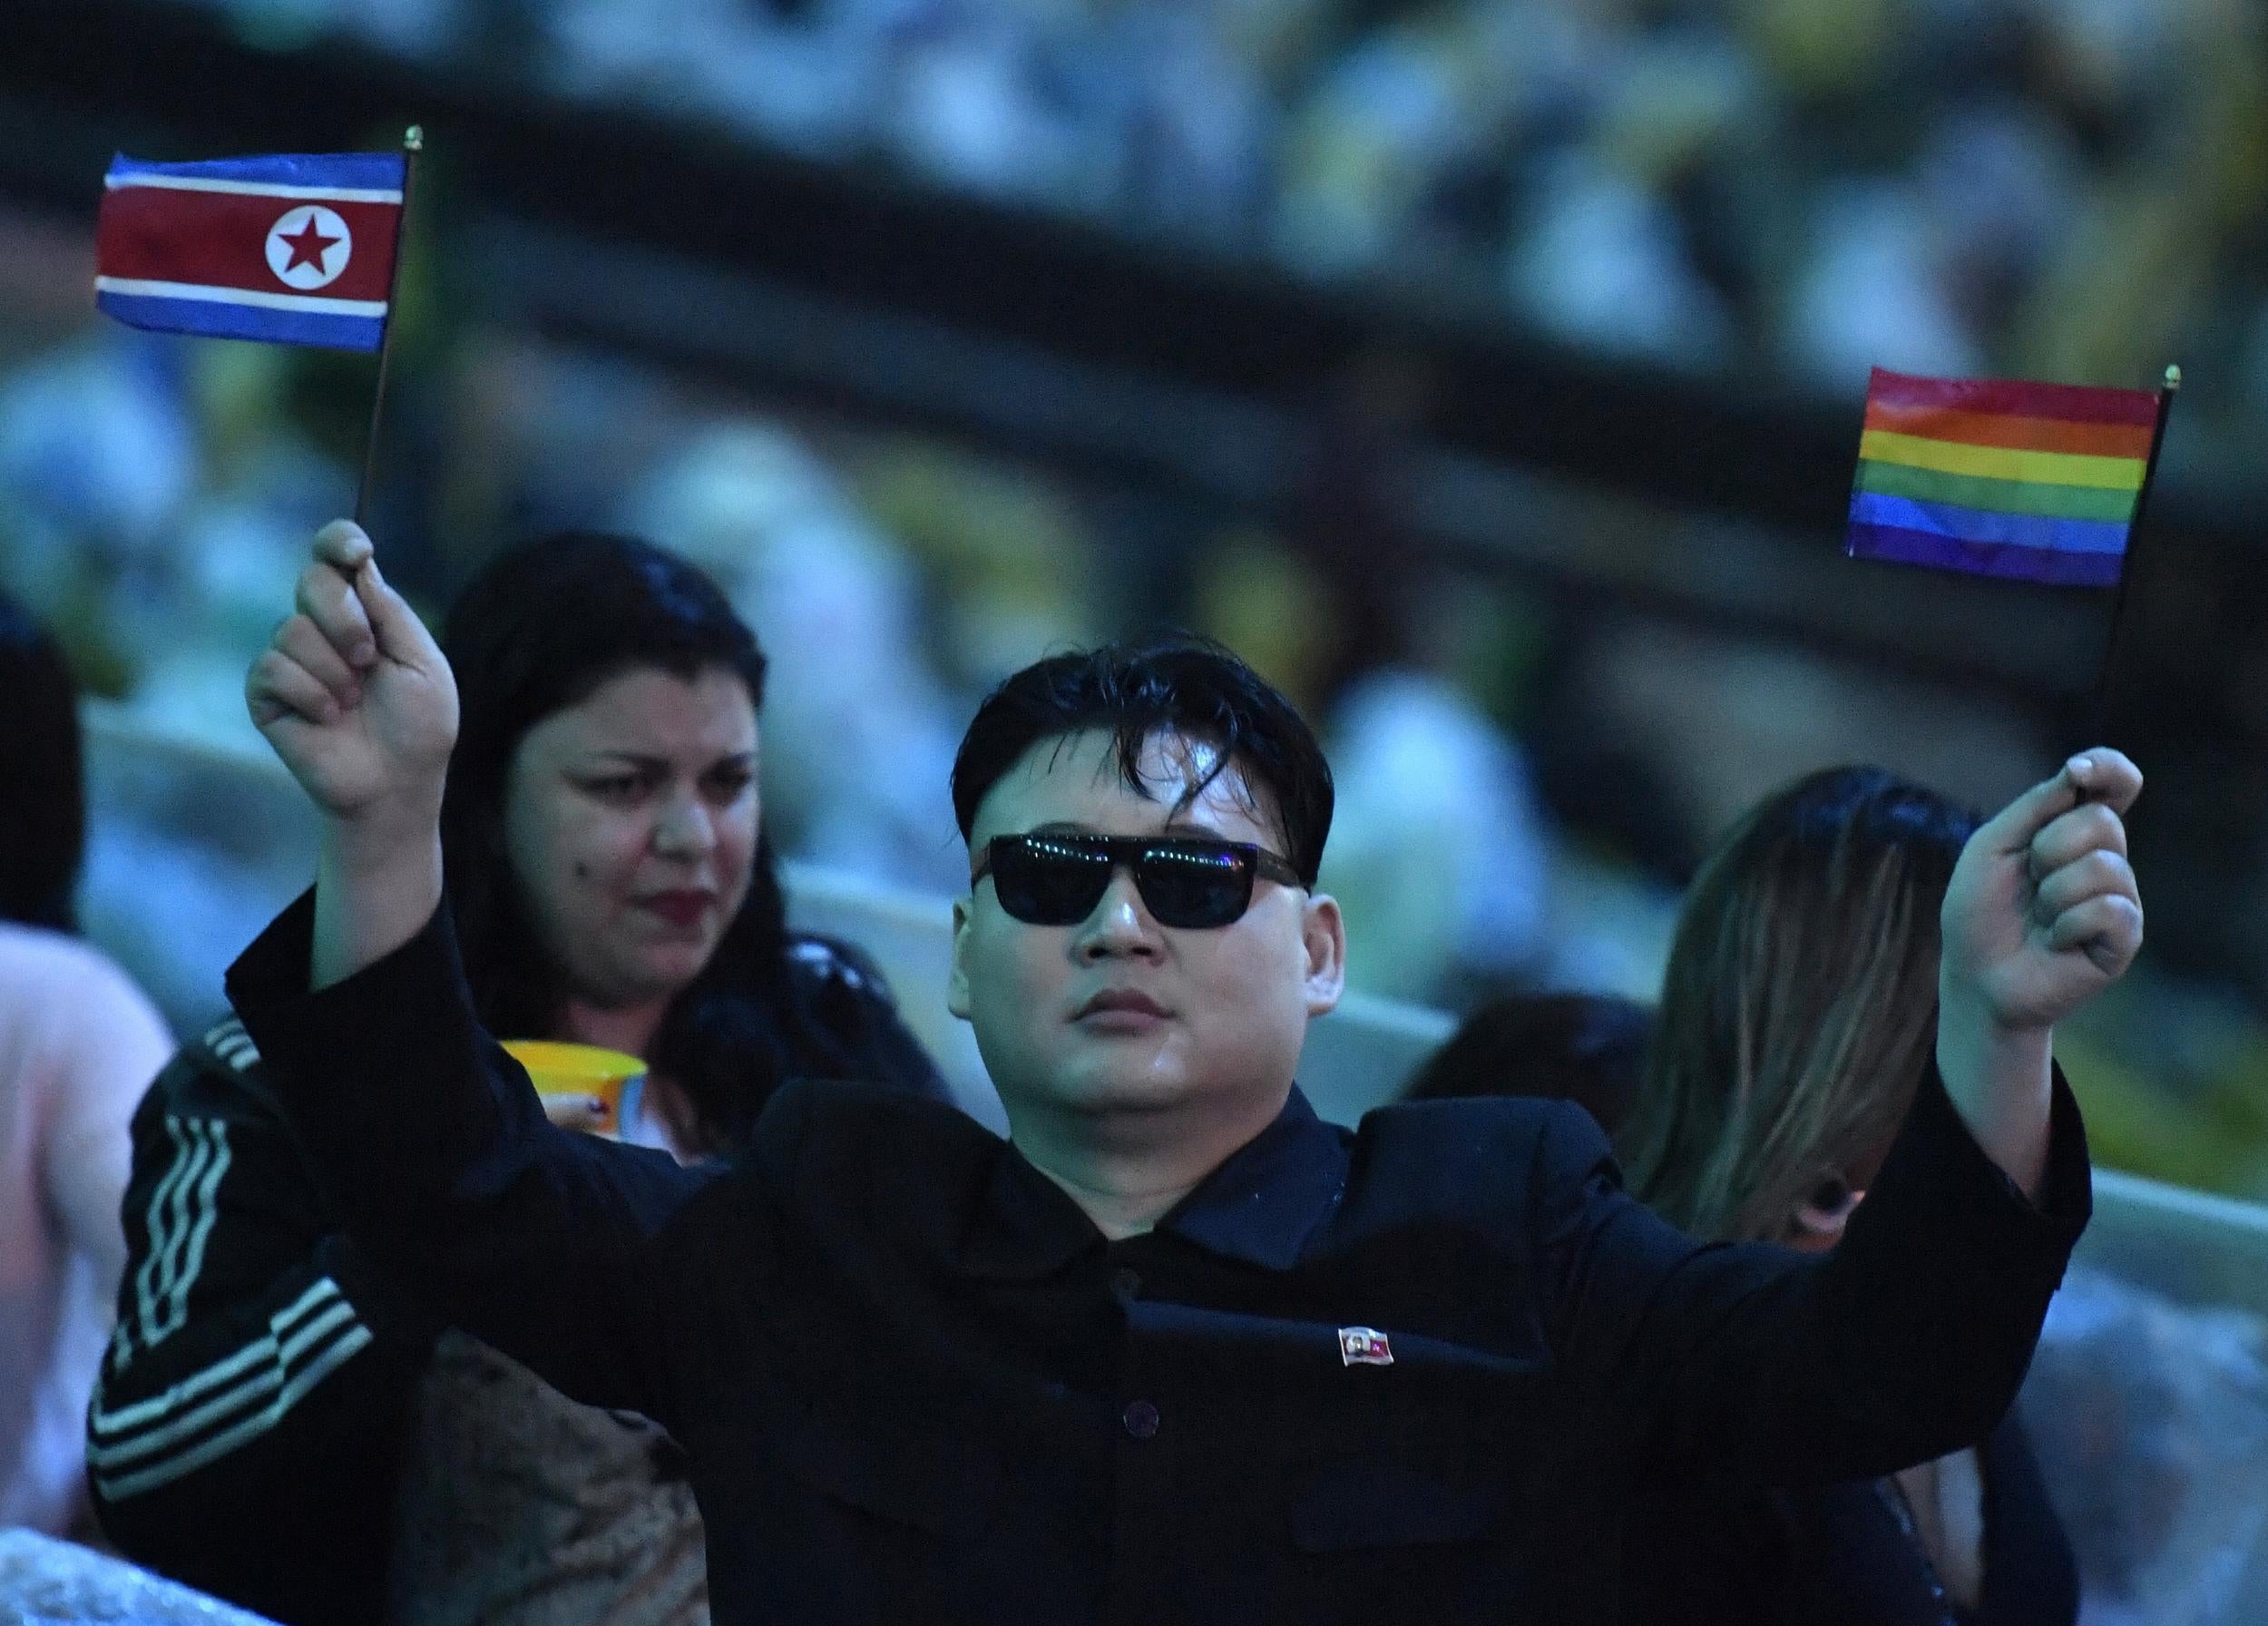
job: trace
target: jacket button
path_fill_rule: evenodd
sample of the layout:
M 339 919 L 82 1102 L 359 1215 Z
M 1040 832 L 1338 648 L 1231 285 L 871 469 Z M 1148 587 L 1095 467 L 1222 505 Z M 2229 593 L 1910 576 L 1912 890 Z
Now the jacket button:
M 1148 1439 L 1157 1433 L 1160 1424 L 1160 1415 L 1156 1406 L 1149 1402 L 1138 1400 L 1127 1406 L 1122 1415 L 1122 1423 L 1129 1434 L 1138 1439 Z
M 1139 1273 L 1130 1268 L 1122 1268 L 1114 1271 L 1111 1277 L 1111 1287 L 1114 1293 L 1120 1298 L 1130 1299 L 1139 1296 L 1142 1284 Z

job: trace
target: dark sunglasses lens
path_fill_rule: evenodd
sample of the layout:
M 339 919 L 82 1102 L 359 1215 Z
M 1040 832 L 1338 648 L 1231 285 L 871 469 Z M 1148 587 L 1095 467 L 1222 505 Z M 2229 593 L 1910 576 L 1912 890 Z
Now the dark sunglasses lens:
M 1241 916 L 1249 903 L 1253 886 L 1253 868 L 1246 856 L 1231 847 L 1178 844 L 1149 847 L 1142 853 L 1136 868 L 1138 886 L 1149 913 L 1162 925 L 1181 928 L 1209 928 L 1229 925 Z
M 1041 838 L 1026 842 L 1005 842 L 993 850 L 992 867 L 1001 906 L 1012 917 L 1028 924 L 1056 926 L 1074 925 L 1090 916 L 1108 887 L 1112 866 L 1107 854 Z

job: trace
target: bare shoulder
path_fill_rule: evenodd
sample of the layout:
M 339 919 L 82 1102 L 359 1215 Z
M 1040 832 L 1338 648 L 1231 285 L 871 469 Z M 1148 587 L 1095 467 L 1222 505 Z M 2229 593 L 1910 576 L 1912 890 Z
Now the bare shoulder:
M 93 945 L 59 932 L 0 921 L 0 984 L 27 1006 L 43 1005 L 57 998 L 96 1006 L 90 1014 L 105 1015 L 123 1004 L 148 1010 L 148 1001 L 115 962 Z
M 142 1083 L 172 1049 L 172 1037 L 152 1003 L 116 963 L 96 946 L 58 932 L 0 922 L 0 1027 L 42 1037 L 34 1047 L 108 1072 L 141 1072 Z

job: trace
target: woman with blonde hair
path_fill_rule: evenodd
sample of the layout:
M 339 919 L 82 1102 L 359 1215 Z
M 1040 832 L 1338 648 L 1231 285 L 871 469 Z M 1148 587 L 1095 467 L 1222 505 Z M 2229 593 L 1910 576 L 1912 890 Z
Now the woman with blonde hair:
M 1932 1060 L 1937 1022 L 1941 908 L 1960 853 L 1978 820 L 1935 793 L 1875 768 L 1844 767 L 1816 772 L 1764 801 L 1737 825 L 1703 866 L 1681 914 L 1637 1102 L 1618 1139 L 1632 1190 L 1671 1221 L 1702 1238 L 1822 1250 L 1833 1247 L 1882 1162 Z M 1626 1619 L 1884 1626 L 1969 1621 L 1980 1626 L 2068 1626 L 2077 1613 L 2077 1568 L 2014 1414 L 1979 1445 L 1881 1481 L 1741 1497 L 1707 1485 L 1667 1492 L 1632 1523 Z

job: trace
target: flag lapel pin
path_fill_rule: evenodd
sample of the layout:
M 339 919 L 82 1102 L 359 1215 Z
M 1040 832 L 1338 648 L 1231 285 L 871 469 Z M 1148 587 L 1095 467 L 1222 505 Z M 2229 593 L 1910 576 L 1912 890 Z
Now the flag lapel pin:
M 1354 1327 L 1340 1328 L 1338 1336 L 1343 1365 L 1350 1366 L 1357 1364 L 1384 1366 L 1394 1364 L 1387 1334 L 1374 1328 Z

